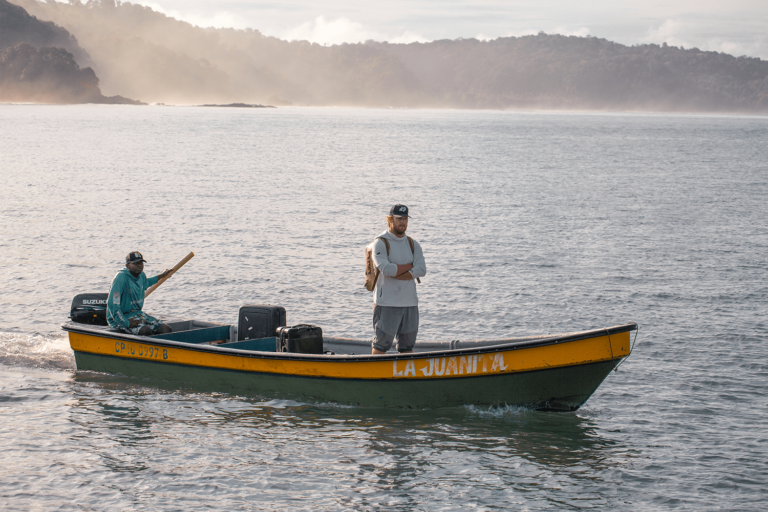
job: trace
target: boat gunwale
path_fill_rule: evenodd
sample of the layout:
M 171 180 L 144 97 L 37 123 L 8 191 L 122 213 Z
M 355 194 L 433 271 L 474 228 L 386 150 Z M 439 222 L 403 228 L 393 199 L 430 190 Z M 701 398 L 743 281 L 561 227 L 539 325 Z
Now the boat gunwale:
M 231 348 L 214 345 L 205 345 L 161 339 L 87 327 L 87 323 L 82 327 L 72 322 L 67 322 L 61 326 L 64 331 L 104 338 L 176 348 L 205 353 L 243 356 L 251 358 L 329 362 L 349 362 L 403 360 L 470 355 L 548 346 L 634 331 L 638 328 L 637 323 L 632 323 L 580 332 L 556 335 L 532 340 L 477 347 L 472 347 L 401 354 L 384 354 L 380 355 L 370 354 L 306 354 L 279 352 L 265 352 Z M 612 359 L 623 359 L 630 354 L 626 354 Z

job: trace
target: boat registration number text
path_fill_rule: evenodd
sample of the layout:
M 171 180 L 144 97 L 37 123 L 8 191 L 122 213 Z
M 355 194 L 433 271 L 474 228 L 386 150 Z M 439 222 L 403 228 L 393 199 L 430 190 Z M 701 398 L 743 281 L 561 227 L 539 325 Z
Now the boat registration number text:
M 119 354 L 129 354 L 134 356 L 145 357 L 151 359 L 168 359 L 167 349 L 161 349 L 156 347 L 139 344 L 127 343 L 119 341 L 115 341 L 115 352 Z

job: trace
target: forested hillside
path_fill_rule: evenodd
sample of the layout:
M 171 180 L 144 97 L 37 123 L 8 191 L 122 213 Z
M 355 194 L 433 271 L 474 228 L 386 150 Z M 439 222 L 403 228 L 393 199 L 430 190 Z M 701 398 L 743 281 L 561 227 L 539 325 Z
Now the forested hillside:
M 90 57 L 79 45 L 75 37 L 63 28 L 49 21 L 41 21 L 27 13 L 24 9 L 5 0 L 0 0 L 0 50 L 25 42 L 35 47 L 56 47 L 65 49 L 75 57 L 81 65 L 85 66 L 89 65 Z
M 373 45 L 395 56 L 408 67 L 441 103 L 455 106 L 500 108 L 519 107 L 682 111 L 768 111 L 768 62 L 755 58 L 737 58 L 726 54 L 658 45 L 625 46 L 598 38 L 538 34 L 534 36 L 504 38 L 483 42 L 474 39 L 403 45 L 377 44 Z
M 491 41 L 464 39 L 402 45 L 374 42 L 327 47 L 302 41 L 290 42 L 262 35 L 258 30 L 204 29 L 168 17 L 147 7 L 108 0 L 68 3 L 13 0 L 40 19 L 52 21 L 71 32 L 90 56 L 105 93 L 122 94 L 152 102 L 183 103 L 249 102 L 273 104 L 453 108 L 535 108 L 768 113 L 768 62 L 758 59 L 658 45 L 626 46 L 602 39 L 541 34 L 534 36 L 501 38 Z
M 28 14 L 23 8 L 9 3 L 5 0 L 0 0 L 0 101 L 50 103 L 139 103 L 119 96 L 106 97 L 101 94 L 98 78 L 90 67 L 81 68 L 75 60 L 75 55 L 81 62 L 89 62 L 90 58 L 68 31 L 50 22 L 43 22 Z
M 37 17 L 53 21 L 73 33 L 92 57 L 95 71 L 102 80 L 102 88 L 110 93 L 139 97 L 147 101 L 170 103 L 210 103 L 239 101 L 253 103 L 320 105 L 404 106 L 417 104 L 423 97 L 418 95 L 419 83 L 396 57 L 366 45 L 342 45 L 328 48 L 303 42 L 288 42 L 266 37 L 254 30 L 243 31 L 204 29 L 170 18 L 147 7 L 125 3 L 118 5 L 109 1 L 91 1 L 86 4 L 13 0 Z

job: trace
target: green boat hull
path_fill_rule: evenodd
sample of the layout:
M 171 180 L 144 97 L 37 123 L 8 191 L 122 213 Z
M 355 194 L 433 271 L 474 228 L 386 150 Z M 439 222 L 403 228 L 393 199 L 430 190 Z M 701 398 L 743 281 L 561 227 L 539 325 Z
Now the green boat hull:
M 507 405 L 522 406 L 545 410 L 570 411 L 578 409 L 592 394 L 616 365 L 618 360 L 540 370 L 473 377 L 436 379 L 382 380 L 346 379 L 273 374 L 173 364 L 80 352 L 74 352 L 78 370 L 89 370 L 152 379 L 158 382 L 178 383 L 199 391 L 221 391 L 303 401 L 307 399 L 377 407 L 422 408 L 452 407 L 461 405 L 500 406 Z

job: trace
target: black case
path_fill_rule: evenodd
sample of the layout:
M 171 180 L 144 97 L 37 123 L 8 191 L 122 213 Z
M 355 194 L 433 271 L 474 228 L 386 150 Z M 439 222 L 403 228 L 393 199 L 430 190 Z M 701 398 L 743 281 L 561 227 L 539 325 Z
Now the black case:
M 250 339 L 258 339 L 276 336 L 276 328 L 286 325 L 286 309 L 280 306 L 266 305 L 246 305 L 241 307 L 239 311 L 238 330 L 238 341 L 242 341 Z
M 277 329 L 277 351 L 308 354 L 323 354 L 323 342 L 322 329 L 317 326 L 301 324 L 300 325 L 281 327 Z
M 86 293 L 75 296 L 72 302 L 70 316 L 73 322 L 95 325 L 107 326 L 106 311 L 108 293 Z

